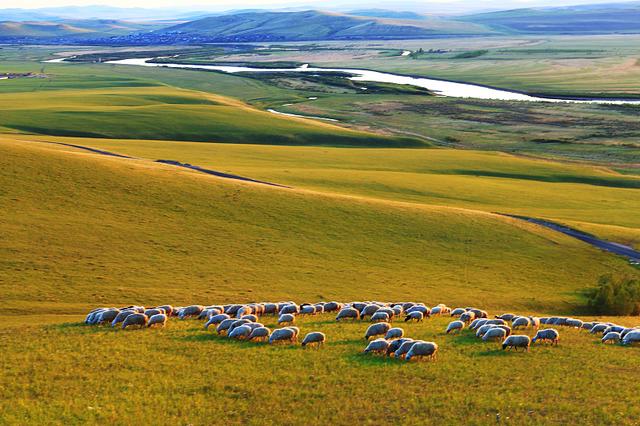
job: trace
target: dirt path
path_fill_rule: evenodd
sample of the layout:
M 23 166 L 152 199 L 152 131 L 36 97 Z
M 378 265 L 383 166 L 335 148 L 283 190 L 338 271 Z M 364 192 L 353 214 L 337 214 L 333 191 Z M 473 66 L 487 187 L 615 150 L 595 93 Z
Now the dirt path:
M 580 240 L 606 251 L 628 258 L 632 263 L 640 263 L 640 252 L 628 246 L 600 239 L 590 234 L 550 221 L 523 216 L 504 214 L 502 215 L 522 220 L 542 226 L 564 234 Z

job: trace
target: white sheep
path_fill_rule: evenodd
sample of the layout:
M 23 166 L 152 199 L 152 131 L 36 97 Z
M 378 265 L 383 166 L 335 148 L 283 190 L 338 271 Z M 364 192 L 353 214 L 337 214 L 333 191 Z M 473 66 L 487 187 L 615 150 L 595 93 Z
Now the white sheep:
M 505 339 L 502 345 L 502 349 L 504 350 L 508 348 L 510 351 L 513 347 L 517 352 L 518 348 L 522 348 L 526 351 L 528 351 L 531 343 L 530 337 L 526 335 L 511 335 Z
M 603 344 L 612 343 L 619 343 L 622 339 L 621 334 L 617 332 L 609 332 L 602 337 L 601 341 Z
M 281 314 L 278 319 L 278 324 L 281 325 L 290 325 L 294 323 L 295 321 L 295 316 L 292 314 Z
M 389 346 L 389 342 L 387 340 L 380 338 L 370 342 L 364 350 L 364 353 L 371 353 L 386 354 L 386 352 Z
M 383 322 L 377 323 L 372 325 L 367 328 L 365 335 L 365 340 L 369 340 L 371 337 L 375 337 L 380 335 L 384 335 L 391 329 L 391 325 L 388 323 Z
M 322 347 L 326 341 L 326 335 L 321 332 L 311 332 L 306 335 L 302 341 L 301 346 L 306 347 L 304 346 L 310 345 L 308 346 L 314 345 L 318 348 Z
M 465 326 L 465 322 L 464 322 L 460 320 L 456 320 L 449 323 L 446 329 L 446 333 L 448 334 L 455 331 L 459 333 L 463 330 Z
M 435 360 L 437 355 L 438 349 L 438 345 L 433 342 L 419 342 L 413 345 L 412 345 L 405 357 L 405 361 L 409 361 L 414 358 L 420 358 L 427 357 L 428 359 Z
M 550 329 L 539 330 L 536 334 L 532 340 L 532 343 L 536 343 L 538 340 L 543 341 L 547 341 L 552 344 L 558 345 L 559 337 L 559 332 L 552 328 L 548 328 Z
M 123 322 L 122 327 L 123 330 L 130 327 L 136 327 L 141 328 L 145 327 L 148 321 L 148 317 L 142 313 L 137 313 L 127 316 Z
M 147 327 L 159 326 L 159 328 L 164 328 L 166 324 L 168 318 L 166 314 L 162 313 L 158 314 L 156 314 L 150 317 L 147 324 Z
M 387 340 L 401 339 L 404 335 L 404 331 L 402 328 L 396 327 L 397 328 L 392 328 L 388 330 L 384 338 Z
M 507 336 L 507 330 L 501 327 L 493 326 L 493 327 L 486 331 L 482 337 L 482 340 L 485 341 L 498 340 L 503 341 Z

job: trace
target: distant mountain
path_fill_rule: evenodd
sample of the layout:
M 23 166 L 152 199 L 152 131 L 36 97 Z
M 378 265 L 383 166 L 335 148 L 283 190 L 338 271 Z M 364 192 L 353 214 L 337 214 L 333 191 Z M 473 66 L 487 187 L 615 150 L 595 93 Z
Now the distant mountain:
M 395 11 L 383 9 L 360 9 L 362 10 L 357 10 L 346 12 L 346 14 L 354 16 L 370 17 L 379 18 L 397 19 L 406 20 L 421 20 L 426 19 L 424 15 L 415 12 L 407 11 Z
M 458 18 L 462 21 L 485 25 L 497 31 L 509 33 L 536 34 L 599 34 L 622 33 L 640 33 L 640 1 L 631 3 L 618 3 L 550 8 L 537 8 L 519 9 L 471 15 Z
M 17 38 L 31 38 L 44 39 L 64 37 L 100 37 L 124 35 L 132 32 L 155 28 L 147 25 L 114 20 L 66 20 L 64 21 L 14 22 L 0 22 L 0 38 L 6 39 Z
M 0 9 L 0 21 L 14 21 L 18 22 L 29 21 L 51 21 L 71 19 L 90 20 L 97 20 L 106 19 L 130 21 L 142 21 L 165 20 L 180 21 L 193 19 L 197 16 L 204 16 L 207 12 L 187 10 L 179 11 L 171 9 L 124 8 L 107 6 L 68 6 L 64 7 L 52 7 L 36 9 Z
M 305 11 L 301 12 L 254 12 L 210 17 L 170 27 L 156 32 L 156 34 L 180 34 L 187 37 L 192 36 L 200 40 L 206 37 L 210 41 L 290 41 L 368 39 L 396 39 L 421 38 L 445 34 L 454 34 L 487 33 L 486 29 L 478 25 L 443 21 L 406 23 L 406 21 L 397 21 L 386 19 L 361 17 L 318 11 Z

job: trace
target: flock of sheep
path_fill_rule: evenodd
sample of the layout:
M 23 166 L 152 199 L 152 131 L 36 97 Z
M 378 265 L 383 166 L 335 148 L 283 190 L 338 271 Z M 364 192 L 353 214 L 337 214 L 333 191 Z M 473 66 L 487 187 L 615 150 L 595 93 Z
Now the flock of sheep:
M 439 349 L 436 343 L 406 337 L 403 329 L 390 324 L 400 318 L 407 322 L 411 321 L 420 322 L 432 316 L 445 315 L 457 318 L 447 325 L 446 334 L 459 333 L 466 329 L 473 331 L 477 337 L 485 341 L 500 341 L 504 350 L 511 349 L 528 351 L 532 343 L 543 342 L 558 345 L 559 333 L 555 328 L 540 328 L 544 325 L 588 330 L 592 334 L 602 333 L 602 343 L 620 343 L 624 345 L 640 343 L 640 327 L 630 328 L 610 323 L 588 322 L 566 317 L 543 317 L 519 316 L 508 312 L 491 319 L 486 311 L 472 307 L 452 309 L 443 304 L 430 308 L 421 303 L 408 302 L 396 303 L 368 302 L 327 302 L 298 304 L 290 302 L 217 305 L 211 306 L 193 305 L 186 307 L 159 306 L 152 308 L 133 306 L 122 308 L 98 308 L 91 311 L 85 319 L 85 324 L 118 326 L 123 329 L 134 328 L 164 327 L 170 317 L 176 317 L 180 319 L 195 318 L 205 321 L 204 329 L 208 330 L 214 325 L 217 334 L 233 339 L 273 344 L 282 343 L 296 344 L 301 330 L 294 325 L 297 316 L 324 313 L 337 313 L 336 321 L 362 321 L 368 319 L 372 324 L 367 328 L 364 337 L 368 343 L 363 353 L 390 356 L 408 361 L 421 358 L 435 360 Z M 325 334 L 316 331 L 306 334 L 301 345 L 322 347 L 327 339 Z M 258 321 L 263 315 L 275 315 L 279 328 L 271 330 Z M 526 334 L 517 335 L 512 332 L 523 329 L 536 330 L 533 340 Z

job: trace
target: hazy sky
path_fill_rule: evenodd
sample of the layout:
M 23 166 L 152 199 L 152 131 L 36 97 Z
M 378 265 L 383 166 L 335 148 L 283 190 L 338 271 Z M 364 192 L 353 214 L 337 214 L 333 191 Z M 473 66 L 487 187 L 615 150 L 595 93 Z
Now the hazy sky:
M 608 0 L 517 0 L 513 1 L 495 0 L 406 0 L 408 1 L 354 0 L 338 1 L 332 0 L 241 0 L 232 2 L 228 0 L 16 0 L 0 0 L 0 8 L 32 8 L 75 5 L 84 6 L 97 4 L 124 7 L 139 7 L 154 8 L 167 7 L 184 8 L 201 7 L 209 9 L 237 9 L 259 7 L 309 6 L 328 9 L 343 6 L 347 7 L 356 6 L 367 6 L 384 7 L 388 9 L 396 9 L 405 8 L 403 3 L 412 5 L 411 9 L 419 8 L 424 4 L 425 12 L 434 7 L 440 10 L 466 8 L 480 9 L 485 8 L 495 8 L 504 9 L 535 6 L 548 6 L 595 3 L 606 3 Z

